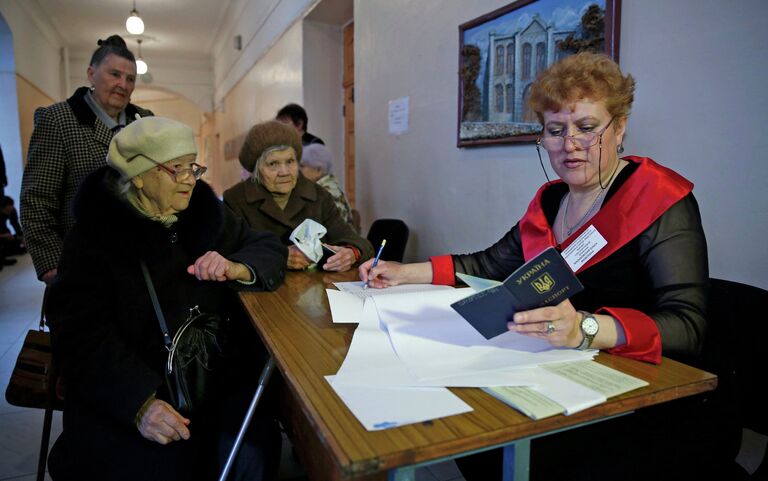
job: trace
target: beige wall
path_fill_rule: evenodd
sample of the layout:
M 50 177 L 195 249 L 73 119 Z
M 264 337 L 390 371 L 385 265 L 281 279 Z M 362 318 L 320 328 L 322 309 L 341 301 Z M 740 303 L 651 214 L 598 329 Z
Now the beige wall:
M 342 114 L 343 99 L 342 76 L 343 63 L 342 56 L 342 32 L 340 26 L 304 20 L 303 25 L 303 77 L 304 107 L 308 113 L 309 123 L 308 131 L 322 138 L 333 156 L 333 166 L 332 173 L 338 178 L 340 185 L 344 185 L 343 119 Z
M 357 191 L 364 229 L 377 217 L 400 217 L 412 228 L 406 259 L 423 261 L 428 255 L 483 249 L 500 238 L 521 216 L 534 193 L 544 180 L 534 148 L 530 145 L 457 149 L 456 144 L 458 69 L 458 25 L 508 4 L 510 0 L 479 0 L 472 2 L 447 2 L 407 0 L 376 2 L 355 0 L 357 176 Z M 764 127 L 768 101 L 764 84 L 768 74 L 768 30 L 760 23 L 768 14 L 768 3 L 763 0 L 742 0 L 724 9 L 721 2 L 647 0 L 622 2 L 621 37 L 621 67 L 636 77 L 638 85 L 626 141 L 626 154 L 648 155 L 693 180 L 708 240 L 711 274 L 768 288 L 768 258 L 764 255 L 768 226 L 768 198 L 763 194 L 768 173 L 764 155 L 768 148 Z M 410 96 L 410 130 L 397 138 L 387 133 L 387 101 L 405 96 Z
M 224 149 L 227 141 L 235 141 L 244 134 L 256 123 L 273 119 L 278 109 L 288 102 L 302 103 L 302 33 L 301 22 L 293 25 L 235 86 L 223 99 L 223 112 L 216 112 L 212 125 L 207 122 L 200 131 L 213 140 L 218 136 L 218 153 L 215 164 L 210 166 L 209 180 L 219 194 L 241 180 L 241 166 L 236 158 L 224 159 Z
M 28 147 L 34 125 L 34 112 L 38 107 L 47 106 L 56 102 L 20 75 L 16 75 L 16 83 L 19 112 L 19 122 L 22 153 L 22 162 L 25 167 Z

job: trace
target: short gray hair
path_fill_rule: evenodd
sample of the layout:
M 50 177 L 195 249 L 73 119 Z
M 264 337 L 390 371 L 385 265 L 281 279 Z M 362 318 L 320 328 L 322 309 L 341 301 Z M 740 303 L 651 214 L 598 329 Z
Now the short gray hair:
M 268 155 L 273 152 L 286 150 L 293 147 L 287 145 L 275 145 L 265 149 L 261 154 L 257 160 L 253 169 L 251 173 L 251 178 L 255 183 L 260 184 L 261 182 L 259 168 L 261 166 Z
M 332 155 L 329 149 L 324 144 L 314 143 L 304 147 L 301 162 L 301 166 L 306 166 L 315 168 L 326 174 L 330 173 L 332 166 Z

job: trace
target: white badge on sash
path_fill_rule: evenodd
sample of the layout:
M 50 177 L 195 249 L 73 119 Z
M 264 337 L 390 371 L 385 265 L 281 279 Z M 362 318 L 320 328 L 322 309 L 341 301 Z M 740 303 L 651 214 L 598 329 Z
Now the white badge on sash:
M 581 234 L 562 252 L 562 256 L 571 269 L 575 272 L 591 259 L 600 250 L 607 245 L 607 241 L 597 230 L 593 225 L 591 225 Z

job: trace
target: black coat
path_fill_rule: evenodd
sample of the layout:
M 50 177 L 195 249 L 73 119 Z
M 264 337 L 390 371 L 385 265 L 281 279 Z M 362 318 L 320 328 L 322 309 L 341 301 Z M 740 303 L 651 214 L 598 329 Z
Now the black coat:
M 192 306 L 198 305 L 203 312 L 214 312 L 230 318 L 240 334 L 242 352 L 258 352 L 260 346 L 236 299 L 235 290 L 273 290 L 283 280 L 287 251 L 274 234 L 252 230 L 217 199 L 206 183 L 197 182 L 189 207 L 178 215 L 179 221 L 170 229 L 139 214 L 116 193 L 117 172 L 106 166 L 87 177 L 74 203 L 77 223 L 65 240 L 57 281 L 51 289 L 47 311 L 50 322 L 55 356 L 67 380 L 64 432 L 71 458 L 116 457 L 115 446 L 104 440 L 125 438 L 140 444 L 161 446 L 141 438 L 135 425 L 135 416 L 144 402 L 154 393 L 162 394 L 164 362 L 167 356 L 157 319 L 141 272 L 139 259 L 146 261 L 172 336 Z M 214 250 L 231 260 L 249 265 L 257 275 L 257 282 L 250 287 L 233 281 L 225 283 L 199 281 L 185 269 L 208 250 Z M 257 378 L 259 366 L 254 363 L 249 366 Z M 77 452 L 88 447 L 89 453 Z

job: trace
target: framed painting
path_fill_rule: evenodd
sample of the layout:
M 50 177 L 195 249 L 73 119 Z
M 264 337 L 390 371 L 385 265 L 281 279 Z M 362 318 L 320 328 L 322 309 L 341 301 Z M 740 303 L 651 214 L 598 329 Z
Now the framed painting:
M 527 105 L 530 88 L 538 73 L 559 59 L 583 51 L 604 52 L 618 62 L 620 25 L 620 0 L 519 0 L 459 26 L 459 80 L 457 146 L 463 147 L 535 141 L 541 129 L 536 115 Z

